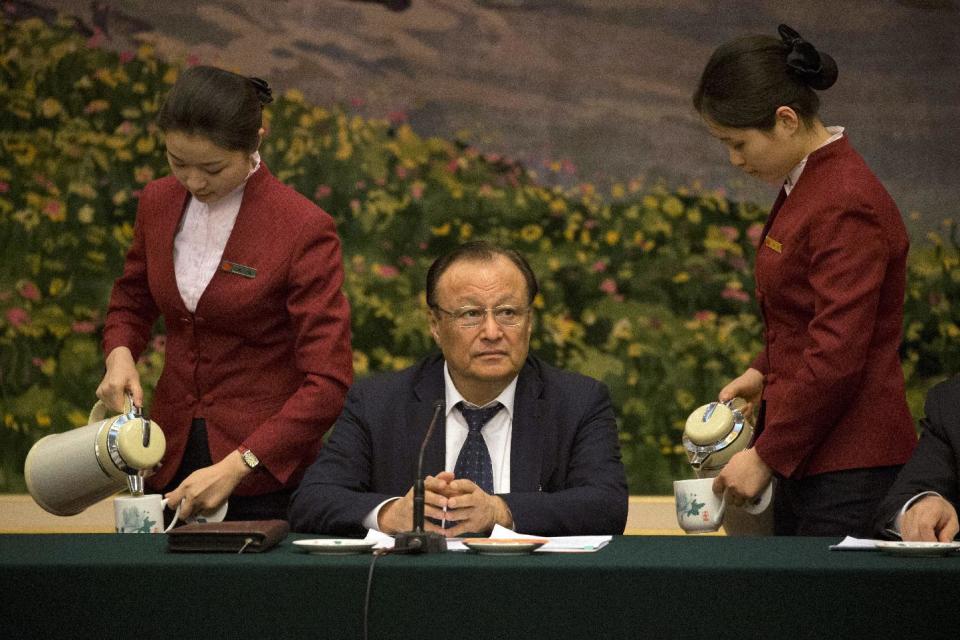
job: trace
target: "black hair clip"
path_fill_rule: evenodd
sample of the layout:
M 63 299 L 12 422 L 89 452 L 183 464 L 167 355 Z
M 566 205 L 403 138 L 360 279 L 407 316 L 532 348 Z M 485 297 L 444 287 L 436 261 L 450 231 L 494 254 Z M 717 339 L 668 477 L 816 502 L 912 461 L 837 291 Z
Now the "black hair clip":
M 255 77 L 249 77 L 248 80 L 254 87 L 258 95 L 261 105 L 265 105 L 273 102 L 272 91 L 269 85 L 265 80 Z
M 780 24 L 778 28 L 779 35 L 784 43 L 790 47 L 786 61 L 788 69 L 797 75 L 813 89 L 822 90 L 827 89 L 835 83 L 838 75 L 837 65 L 832 57 L 819 51 L 810 43 L 802 38 L 797 31 L 784 24 Z

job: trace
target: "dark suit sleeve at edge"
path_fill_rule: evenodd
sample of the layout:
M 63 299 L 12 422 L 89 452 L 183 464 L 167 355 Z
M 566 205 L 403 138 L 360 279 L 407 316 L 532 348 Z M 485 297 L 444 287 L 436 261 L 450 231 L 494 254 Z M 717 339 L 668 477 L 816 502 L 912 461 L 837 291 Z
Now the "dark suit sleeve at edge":
M 366 531 L 362 524 L 364 518 L 376 505 L 392 496 L 370 492 L 373 454 L 371 434 L 364 413 L 363 384 L 355 384 L 348 393 L 343 411 L 335 423 L 329 440 L 322 449 L 317 459 L 308 469 L 299 487 L 293 495 L 289 512 L 290 527 L 294 531 L 338 535 L 364 535 Z
M 960 401 L 948 396 L 960 393 L 960 377 L 933 388 L 928 395 L 925 407 L 926 416 L 921 423 L 923 430 L 918 444 L 911 458 L 900 472 L 894 484 L 879 507 L 874 527 L 878 534 L 885 535 L 884 530 L 906 502 L 918 494 L 927 491 L 936 491 L 957 507 L 960 490 L 960 478 L 958 474 L 957 461 L 960 456 L 960 413 L 950 411 L 948 407 L 960 407 Z
M 594 383 L 590 389 L 576 389 L 585 396 L 584 403 L 587 408 L 579 418 L 563 486 L 551 492 L 547 486 L 542 491 L 502 494 L 514 517 L 514 530 L 529 534 L 553 536 L 562 535 L 615 535 L 623 532 L 627 520 L 628 496 L 625 474 L 620 455 L 617 427 L 608 392 L 602 384 Z

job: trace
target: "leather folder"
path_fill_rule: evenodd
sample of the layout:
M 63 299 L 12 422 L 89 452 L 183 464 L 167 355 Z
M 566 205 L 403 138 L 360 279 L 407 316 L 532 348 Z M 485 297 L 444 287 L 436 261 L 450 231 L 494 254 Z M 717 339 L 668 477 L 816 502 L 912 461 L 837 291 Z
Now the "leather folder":
M 268 550 L 286 537 L 289 531 L 289 524 L 284 520 L 232 521 L 213 523 L 193 523 L 172 529 L 166 534 L 168 538 L 168 550 L 172 552 L 195 552 L 258 553 Z

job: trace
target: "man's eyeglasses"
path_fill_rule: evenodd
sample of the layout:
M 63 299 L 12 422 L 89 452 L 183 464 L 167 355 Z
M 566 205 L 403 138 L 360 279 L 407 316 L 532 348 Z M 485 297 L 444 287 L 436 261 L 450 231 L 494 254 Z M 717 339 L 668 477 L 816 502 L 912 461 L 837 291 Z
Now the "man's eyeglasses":
M 489 308 L 485 308 L 477 306 L 464 306 L 450 311 L 434 305 L 433 309 L 444 313 L 451 317 L 457 326 L 463 328 L 474 328 L 480 326 L 485 319 L 487 312 L 491 312 L 497 324 L 510 327 L 519 325 L 530 311 L 529 307 L 520 307 L 505 305 Z

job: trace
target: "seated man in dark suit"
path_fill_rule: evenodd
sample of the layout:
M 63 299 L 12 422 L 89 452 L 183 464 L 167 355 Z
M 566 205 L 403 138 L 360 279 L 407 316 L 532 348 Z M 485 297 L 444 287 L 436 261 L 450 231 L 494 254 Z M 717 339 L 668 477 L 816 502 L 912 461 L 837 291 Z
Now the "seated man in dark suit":
M 532 304 L 539 287 L 527 261 L 516 252 L 473 241 L 436 260 L 426 274 L 430 330 L 441 351 L 403 371 L 359 381 L 352 387 L 330 438 L 292 498 L 289 516 L 292 530 L 341 535 L 362 535 L 368 527 L 392 534 L 412 529 L 412 488 L 420 448 L 438 398 L 443 409 L 424 456 L 426 529 L 451 536 L 490 532 L 496 523 L 519 532 L 542 535 L 619 534 L 625 529 L 628 495 L 619 449 L 616 422 L 606 387 L 594 379 L 554 368 L 528 352 L 533 320 Z
M 960 376 L 955 376 L 929 390 L 925 407 L 924 430 L 912 457 L 902 469 L 879 509 L 875 527 L 880 534 L 899 536 L 906 541 L 951 541 L 958 534 L 958 505 L 960 501 Z

